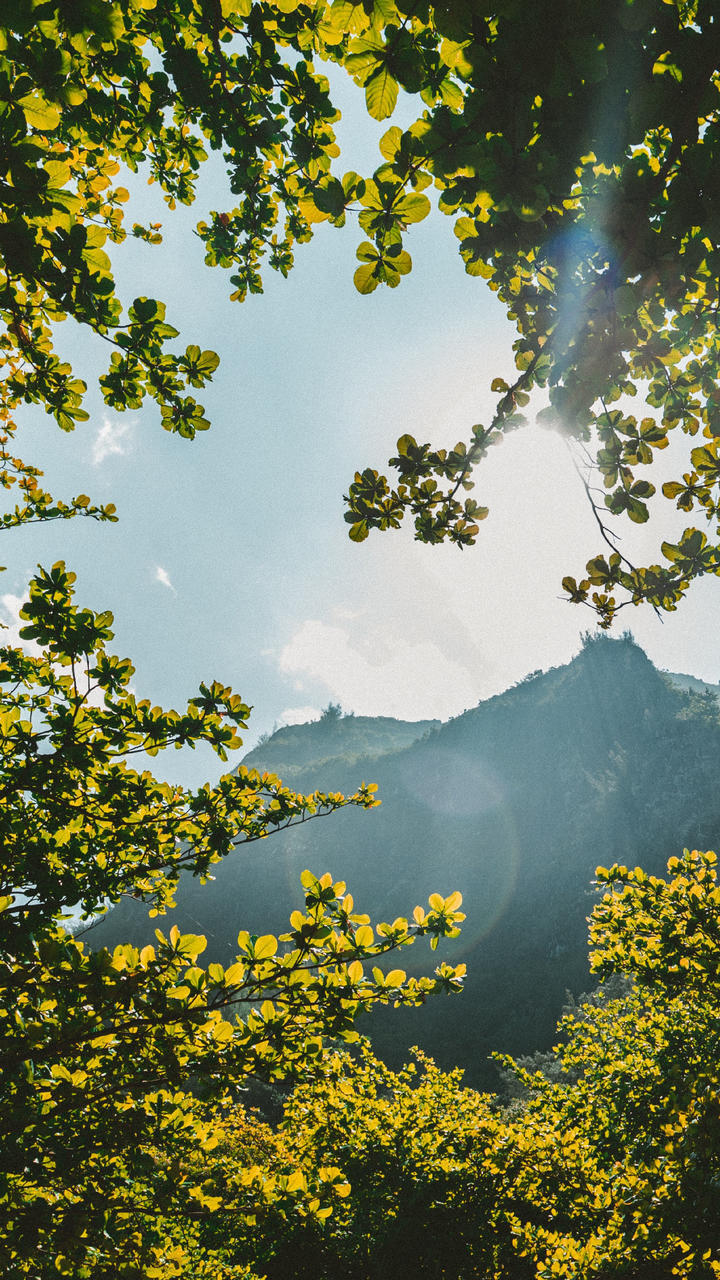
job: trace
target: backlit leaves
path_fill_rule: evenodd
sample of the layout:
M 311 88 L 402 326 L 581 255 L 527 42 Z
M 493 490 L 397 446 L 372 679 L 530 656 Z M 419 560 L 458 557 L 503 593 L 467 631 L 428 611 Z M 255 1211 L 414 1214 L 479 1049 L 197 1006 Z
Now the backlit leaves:
M 279 1136 L 287 1157 L 308 1173 L 319 1164 L 335 1165 L 350 1185 L 350 1195 L 335 1207 L 322 1233 L 312 1221 L 268 1225 L 268 1245 L 275 1264 L 288 1256 L 299 1269 L 307 1259 L 320 1274 L 344 1274 L 372 1254 L 381 1275 L 393 1259 L 411 1257 L 414 1273 L 508 1280 L 525 1271 L 538 1277 L 628 1275 L 649 1270 L 686 1277 L 715 1277 L 720 1269 L 716 1223 L 720 1144 L 718 1108 L 718 961 L 720 902 L 714 853 L 687 852 L 669 862 L 667 880 L 619 865 L 596 873 L 605 891 L 591 919 L 591 962 L 610 983 L 571 1011 L 560 1025 L 561 1043 L 553 1052 L 519 1064 L 503 1057 L 502 1066 L 516 1088 L 511 1106 L 462 1086 L 460 1071 L 444 1072 L 417 1050 L 408 1066 L 395 1072 L 373 1057 L 369 1044 L 326 1054 L 317 1080 L 300 1083 L 287 1103 Z M 452 901 L 433 896 L 434 908 Z
M 207 262 L 227 268 L 234 300 L 261 292 L 264 263 L 286 275 L 316 223 L 357 217 L 363 239 L 354 278 L 361 294 L 399 285 L 412 266 L 403 237 L 430 209 L 425 187 L 435 184 L 440 210 L 452 217 L 466 271 L 487 279 L 517 330 L 515 383 L 506 380 L 480 444 L 474 428 L 461 450 L 427 449 L 418 470 L 405 467 L 396 486 L 368 467 L 349 489 L 350 536 L 361 541 L 374 528 L 394 528 L 409 512 L 420 540 L 471 545 L 487 509 L 461 497 L 490 442 L 523 424 L 528 409 L 580 444 L 579 463 L 606 538 L 618 516 L 643 524 L 655 513 L 653 486 L 637 469 L 651 464 L 673 429 L 703 437 L 680 478 L 665 479 L 662 494 L 717 532 L 719 502 L 712 446 L 720 431 L 716 329 L 719 271 L 713 181 L 718 108 L 714 28 L 703 10 L 642 0 L 643 16 L 590 5 L 560 40 L 557 64 L 545 57 L 547 30 L 557 26 L 552 5 L 473 18 L 463 10 L 421 8 L 405 14 L 390 0 L 363 5 L 337 0 L 314 11 L 291 0 L 270 7 L 223 1 L 219 6 L 91 5 L 71 22 L 58 12 L 18 9 L 3 38 L 5 203 L 0 224 L 0 253 L 5 269 L 2 395 L 9 440 L 21 405 L 42 403 L 66 431 L 83 418 L 84 384 L 54 351 L 54 319 L 68 314 L 103 336 L 114 348 L 100 387 L 109 406 L 122 411 L 155 399 L 163 427 L 189 439 L 210 424 L 194 394 L 214 372 L 215 357 L 195 345 L 173 351 L 174 328 L 161 315 L 123 309 L 112 275 L 112 251 L 125 237 L 122 167 L 146 165 L 170 207 L 193 202 L 199 170 L 212 149 L 225 156 L 232 199 L 197 223 Z M 401 88 L 422 102 L 417 119 L 404 130 L 392 125 L 380 142 L 382 162 L 372 176 L 335 175 L 337 108 L 314 59 L 335 61 L 359 84 L 374 119 L 389 119 Z M 675 608 L 694 578 L 662 562 L 643 567 L 627 561 L 597 594 L 570 593 L 595 608 L 604 627 L 628 602 Z M 111 519 L 110 509 L 55 502 L 35 485 L 32 470 L 23 460 L 4 469 L 8 484 L 27 479 L 38 499 L 16 505 L 3 524 L 87 514 Z M 618 403 L 639 393 L 647 403 L 646 417 L 614 421 Z M 157 243 L 159 232 L 134 223 L 132 233 Z M 623 31 L 623 59 L 611 55 L 618 29 Z M 597 508 L 594 479 L 608 490 Z M 547 404 L 529 398 L 541 388 Z
M 375 71 L 365 83 L 365 95 L 368 112 L 375 120 L 383 120 L 391 115 L 396 105 L 398 93 L 398 85 L 386 65 L 382 65 Z
M 157 928 L 154 945 L 94 949 L 92 919 L 127 895 L 143 901 L 161 925 L 182 871 L 208 878 L 215 864 L 242 844 L 263 839 L 277 830 L 350 805 L 372 808 L 376 786 L 364 783 L 351 797 L 336 793 L 296 794 L 273 775 L 242 767 L 193 792 L 158 781 L 134 761 L 170 747 L 207 742 L 221 759 L 240 745 L 250 708 L 219 680 L 203 683 L 184 711 L 164 710 L 134 694 L 132 663 L 108 652 L 113 616 L 76 605 L 73 576 L 60 562 L 36 575 L 21 613 L 21 640 L 34 642 L 38 653 L 0 647 L 0 1043 L 0 1109 L 3 1132 L 0 1249 L 3 1272 L 19 1276 L 92 1274 L 95 1264 L 165 1278 L 184 1268 L 199 1276 L 224 1276 L 224 1253 L 197 1230 L 198 1214 L 231 1213 L 239 1233 L 251 1239 L 259 1212 L 324 1219 L 349 1192 L 340 1170 L 327 1164 L 305 1175 L 286 1164 L 269 1171 L 253 1159 L 236 1160 L 230 1176 L 216 1181 L 208 1171 L 207 1154 L 222 1144 L 239 1083 L 251 1075 L 269 1080 L 306 1075 L 319 1062 L 326 1039 L 354 1042 L 356 1016 L 378 1003 L 415 1006 L 432 994 L 461 990 L 465 966 L 438 965 L 431 976 L 417 978 L 386 966 L 385 956 L 421 936 L 455 938 L 462 918 L 459 895 L 434 895 L 426 910 L 372 928 L 341 881 L 303 872 L 304 903 L 284 935 L 238 933 L 236 954 L 229 964 L 204 963 L 205 936 Z M 158 305 L 141 298 L 134 306 L 134 324 L 154 324 Z M 189 348 L 185 359 L 203 376 L 213 362 L 198 348 Z M 203 1163 L 205 1172 L 191 1180 L 177 1171 Z
M 457 118 L 425 93 L 434 78 L 425 52 L 423 97 L 432 108 L 404 133 L 394 126 L 381 142 L 381 152 L 406 183 L 429 171 L 440 191 L 439 209 L 456 217 L 455 230 L 467 272 L 487 278 L 517 328 L 516 365 L 521 378 L 511 390 L 504 378 L 493 382 L 501 396 L 491 428 L 495 436 L 522 423 L 522 409 L 535 389 L 547 388 L 550 403 L 539 416 L 584 446 L 579 454 L 592 500 L 594 468 L 608 492 L 595 515 L 612 543 L 608 515 L 646 524 L 655 487 L 636 470 L 650 464 L 676 427 L 693 437 L 700 429 L 711 444 L 692 450 L 693 470 L 663 484 L 663 494 L 682 510 L 699 512 L 718 532 L 718 467 L 712 448 L 720 429 L 716 387 L 720 374 L 716 329 L 718 297 L 717 212 L 708 191 L 720 107 L 713 31 L 694 6 L 682 10 L 672 31 L 664 25 L 663 5 L 651 3 L 624 30 L 632 77 L 606 55 L 612 41 L 600 9 L 585 10 L 580 30 L 566 34 L 562 75 L 534 61 L 533 38 L 544 49 L 541 25 L 549 19 L 542 6 L 533 13 L 505 14 L 481 47 L 466 17 L 435 13 L 441 64 L 472 92 L 460 97 Z M 414 516 L 416 536 L 423 541 L 473 542 L 469 514 L 456 498 L 480 457 L 470 441 L 451 470 L 444 450 L 427 450 L 415 468 L 404 466 L 396 488 L 378 472 L 359 472 L 347 495 L 350 535 L 358 541 L 373 528 L 396 527 L 406 512 Z M 709 555 L 679 576 L 676 560 L 641 568 L 626 560 L 602 593 L 569 590 L 571 600 L 592 604 L 605 627 L 628 602 L 673 610 L 699 572 L 717 572 Z M 388 222 L 389 205 L 378 199 L 378 213 L 361 214 L 362 228 L 373 235 L 379 260 L 388 235 L 395 237 L 413 217 Z M 621 398 L 642 394 L 651 413 L 640 420 L 611 408 Z M 355 280 L 362 293 L 393 280 L 376 267 L 357 270 Z M 366 76 L 383 49 L 379 41 L 357 53 L 356 76 Z M 517 37 L 523 41 L 526 80 L 516 80 Z M 593 102 L 598 85 L 607 96 L 601 123 Z M 380 167 L 367 191 L 380 193 L 388 165 Z M 411 139 L 402 168 L 397 161 L 407 138 Z M 686 96 L 689 76 L 696 87 L 691 104 Z M 638 87 L 644 69 L 653 91 Z M 385 42 L 390 49 L 396 34 L 388 28 Z

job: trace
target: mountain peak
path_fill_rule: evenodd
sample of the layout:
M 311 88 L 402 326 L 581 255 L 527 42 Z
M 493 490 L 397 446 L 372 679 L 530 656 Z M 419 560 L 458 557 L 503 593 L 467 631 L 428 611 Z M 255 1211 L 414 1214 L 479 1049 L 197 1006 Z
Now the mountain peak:
M 535 675 L 446 723 L 334 715 L 314 723 L 283 728 L 244 757 L 248 766 L 276 772 L 297 789 L 354 790 L 362 780 L 378 783 L 381 806 L 369 812 L 345 808 L 326 823 L 306 822 L 239 849 L 212 868 L 214 880 L 204 886 L 188 875 L 181 880 L 171 924 L 207 935 L 207 960 L 233 962 L 238 928 L 282 934 L 291 911 L 303 902 L 299 876 L 305 868 L 346 881 L 359 909 L 378 921 L 407 916 L 433 892 L 461 891 L 467 916 L 459 940 L 442 944 L 436 957 L 469 966 L 463 995 L 429 1001 L 421 1009 L 382 1012 L 365 1025 L 381 1055 L 396 1063 L 417 1043 L 446 1067 L 465 1065 L 469 1083 L 493 1085 L 493 1069 L 486 1062 L 492 1049 L 518 1054 L 550 1046 L 566 991 L 588 991 L 587 930 L 596 867 L 620 862 L 662 876 L 668 858 L 687 847 L 714 848 L 720 841 L 720 804 L 715 767 L 720 754 L 720 714 L 713 700 L 673 687 L 630 637 L 589 639 L 571 663 Z M 92 931 L 94 945 L 151 941 L 154 927 L 142 903 L 125 900 Z M 432 971 L 436 960 L 420 943 L 403 954 L 402 966 L 415 973 Z

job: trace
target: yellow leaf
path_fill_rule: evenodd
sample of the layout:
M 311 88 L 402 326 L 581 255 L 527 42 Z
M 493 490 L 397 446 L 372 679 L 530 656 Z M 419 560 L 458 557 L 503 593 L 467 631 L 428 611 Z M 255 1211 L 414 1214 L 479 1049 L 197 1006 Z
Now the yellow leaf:
M 44 132 L 53 131 L 59 123 L 61 114 L 59 109 L 55 104 L 47 102 L 39 93 L 32 93 L 19 100 L 19 104 L 22 108 L 28 125 L 32 128 Z
M 257 939 L 254 948 L 254 955 L 256 959 L 267 959 L 273 957 L 277 951 L 278 945 L 277 937 L 271 935 L 263 935 Z
M 233 1028 L 231 1024 L 223 1019 L 213 1025 L 212 1032 L 214 1039 L 222 1043 L 228 1042 L 233 1036 Z

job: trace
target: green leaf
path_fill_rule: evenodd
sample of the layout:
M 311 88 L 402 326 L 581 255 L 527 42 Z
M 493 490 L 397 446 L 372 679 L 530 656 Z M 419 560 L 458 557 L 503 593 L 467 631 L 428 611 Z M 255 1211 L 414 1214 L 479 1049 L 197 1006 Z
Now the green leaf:
M 379 150 L 386 160 L 393 162 L 400 148 L 403 136 L 401 128 L 392 125 L 383 135 L 379 143 Z
M 396 105 L 398 94 L 398 83 L 384 64 L 371 75 L 365 86 L 366 103 L 369 114 L 376 120 L 383 120 L 391 115 Z
M 50 103 L 38 93 L 34 92 L 20 99 L 19 104 L 22 108 L 27 122 L 31 128 L 44 132 L 51 132 L 55 130 L 60 122 L 61 114 L 59 107 L 55 103 Z
M 430 201 L 424 194 L 410 194 L 394 205 L 394 210 L 400 217 L 404 223 L 412 223 L 421 221 L 430 214 L 431 206 Z
M 376 264 L 369 263 L 358 268 L 355 272 L 353 277 L 355 286 L 358 292 L 364 295 L 371 293 L 377 288 L 379 282 L 376 272 Z
M 268 959 L 272 957 L 276 954 L 278 946 L 278 942 L 276 937 L 272 935 L 263 935 L 257 939 L 254 945 L 253 952 L 255 959 Z
M 396 446 L 398 454 L 402 457 L 417 449 L 417 442 L 414 437 L 408 434 L 405 434 L 399 438 Z

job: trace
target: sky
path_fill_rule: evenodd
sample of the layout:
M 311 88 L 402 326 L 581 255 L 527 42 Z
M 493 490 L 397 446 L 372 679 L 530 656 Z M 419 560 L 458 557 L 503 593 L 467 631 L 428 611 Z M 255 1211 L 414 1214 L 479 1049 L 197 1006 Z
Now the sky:
M 406 238 L 415 265 L 397 288 L 362 297 L 354 290 L 355 246 L 363 236 L 351 220 L 343 232 L 321 224 L 312 243 L 300 247 L 288 280 L 267 271 L 264 294 L 231 304 L 228 274 L 207 268 L 193 228 L 209 208 L 231 208 L 220 172 L 211 170 L 195 207 L 170 213 L 143 179 L 132 180 L 128 221 L 162 221 L 164 242 L 158 249 L 132 240 L 112 251 L 119 294 L 128 302 L 140 294 L 163 299 L 183 341 L 217 350 L 222 361 L 211 385 L 199 394 L 213 425 L 191 443 L 162 431 L 154 403 L 124 415 L 106 409 L 96 385 L 108 350 L 69 322 L 58 328 L 58 348 L 88 383 L 89 421 L 67 436 L 38 410 L 28 410 L 17 448 L 23 457 L 43 467 L 51 493 L 67 498 L 81 492 L 118 506 L 118 525 L 79 520 L 4 533 L 0 617 L 16 635 L 17 611 L 35 565 L 63 559 L 76 573 L 78 602 L 115 613 L 115 651 L 134 660 L 136 694 L 162 705 L 182 706 L 201 680 L 221 679 L 254 707 L 245 746 L 278 725 L 315 718 L 331 700 L 356 714 L 446 719 L 511 685 L 530 671 L 566 663 L 578 650 L 582 631 L 594 629 L 594 614 L 562 600 L 561 576 L 581 577 L 587 557 L 604 549 L 564 439 L 533 425 L 509 437 L 477 470 L 475 497 L 491 509 L 474 548 L 415 544 L 411 529 L 375 535 L 359 546 L 348 541 L 342 498 L 357 468 L 385 470 L 398 436 L 406 431 L 437 446 L 451 446 L 492 415 L 491 380 L 512 374 L 512 329 L 484 281 L 466 276 L 449 219 L 435 212 Z M 659 667 L 720 681 L 720 584 L 697 582 L 679 612 L 658 618 L 648 609 L 624 609 L 619 618 Z M 377 139 L 389 123 L 403 123 L 403 112 L 381 127 L 369 120 L 349 88 L 337 83 L 343 112 L 340 168 L 368 173 L 378 164 Z M 154 771 L 190 786 L 215 779 L 226 767 L 202 749 L 155 758 Z M 643 529 L 622 523 L 623 550 L 652 561 L 661 538 L 678 534 L 682 519 L 660 498 L 659 524 Z M 672 447 L 662 461 L 662 479 L 681 455 Z

